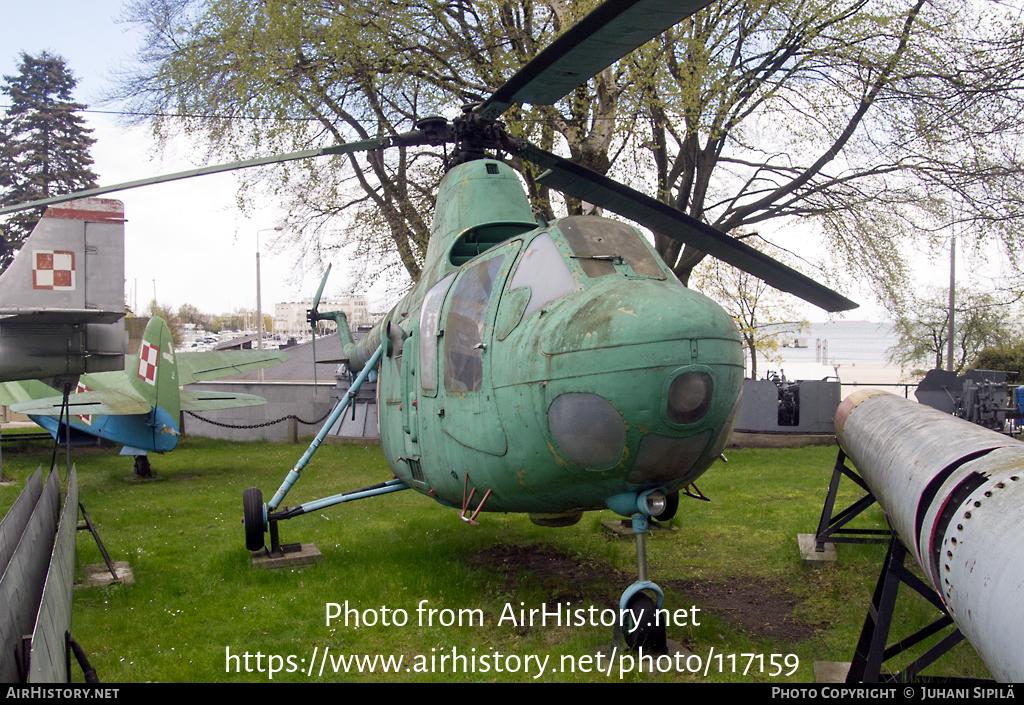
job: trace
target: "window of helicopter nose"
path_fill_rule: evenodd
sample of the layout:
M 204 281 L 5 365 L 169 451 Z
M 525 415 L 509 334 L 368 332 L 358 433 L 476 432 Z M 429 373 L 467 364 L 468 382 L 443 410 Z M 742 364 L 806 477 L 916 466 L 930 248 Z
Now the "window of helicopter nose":
M 483 337 L 489 300 L 494 283 L 505 257 L 501 254 L 476 264 L 464 272 L 455 288 L 448 311 L 445 329 L 445 390 L 457 392 L 470 392 L 479 391 L 482 383 L 483 367 L 482 361 Z
M 437 374 L 436 358 L 438 342 L 437 335 L 440 311 L 445 297 L 456 273 L 452 273 L 442 279 L 430 289 L 426 296 L 421 310 L 419 334 L 420 374 L 421 385 L 424 390 L 435 390 L 437 385 Z
M 666 275 L 650 247 L 645 243 L 634 229 L 620 222 L 597 216 L 577 216 L 562 219 L 557 226 L 570 245 L 574 256 L 580 263 L 584 271 L 589 277 L 594 278 L 616 273 L 615 262 L 623 262 L 628 265 L 636 275 L 664 280 Z
M 621 415 L 609 401 L 595 394 L 583 393 L 568 393 L 558 396 L 550 405 L 548 413 L 549 426 L 553 438 L 569 460 L 581 468 L 589 470 L 599 470 L 607 468 L 618 462 L 622 456 L 625 440 L 625 427 Z
M 524 319 L 550 302 L 579 287 L 564 260 L 548 234 L 543 234 L 536 237 L 525 250 L 518 264 L 509 286 L 509 291 L 526 286 L 530 287 L 530 298 L 520 321 Z
M 671 421 L 677 424 L 689 424 L 700 420 L 706 415 L 710 407 L 713 390 L 713 381 L 709 375 L 703 372 L 695 372 L 691 371 L 674 378 L 669 388 L 667 404 L 668 416 Z

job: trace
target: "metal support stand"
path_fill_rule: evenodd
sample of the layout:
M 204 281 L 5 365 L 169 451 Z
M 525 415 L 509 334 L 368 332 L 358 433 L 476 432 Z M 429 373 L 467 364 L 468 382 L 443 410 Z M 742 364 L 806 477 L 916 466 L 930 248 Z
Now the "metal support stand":
M 279 539 L 278 524 L 278 519 L 268 521 L 271 544 L 269 548 L 264 547 L 270 557 L 283 557 L 285 553 L 296 553 L 301 552 L 302 548 L 301 543 L 295 543 L 281 544 Z
M 57 451 L 60 445 L 61 440 L 61 424 L 63 423 L 65 446 L 66 444 L 66 457 L 67 463 L 66 472 L 70 472 L 71 465 L 70 460 L 71 431 L 70 420 L 70 404 L 69 399 L 71 392 L 71 384 L 66 382 L 63 386 L 63 397 L 61 409 L 58 419 L 57 430 L 54 436 L 55 443 L 53 453 L 51 460 L 51 469 L 55 467 Z
M 933 589 L 910 572 L 903 564 L 908 552 L 897 536 L 893 534 L 863 626 L 846 682 L 851 683 L 906 682 L 913 680 L 934 682 L 943 680 L 920 675 L 921 671 L 931 664 L 964 638 L 955 625 L 940 597 Z M 898 592 L 901 583 L 908 585 L 944 615 L 915 633 L 886 648 Z M 954 625 L 954 630 L 903 670 L 891 676 L 883 676 L 881 669 L 884 662 L 903 652 L 950 625 Z
M 861 477 L 845 466 L 846 455 L 840 447 L 815 537 L 815 549 L 818 553 L 825 551 L 825 543 L 885 543 L 892 534 L 888 529 L 846 529 L 842 528 L 874 503 L 875 499 Z M 841 479 L 845 475 L 868 494 L 837 514 L 833 515 L 834 508 Z
M 79 501 L 79 507 L 86 523 L 86 527 L 78 527 L 78 530 L 89 530 L 91 533 L 112 576 L 114 581 L 121 582 L 119 578 L 104 546 L 83 505 Z

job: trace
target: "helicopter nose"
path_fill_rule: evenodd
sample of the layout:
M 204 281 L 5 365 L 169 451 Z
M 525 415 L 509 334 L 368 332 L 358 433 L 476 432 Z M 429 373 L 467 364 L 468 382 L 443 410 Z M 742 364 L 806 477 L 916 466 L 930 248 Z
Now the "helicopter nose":
M 567 353 L 637 344 L 706 339 L 724 339 L 739 342 L 735 324 L 722 308 L 708 298 L 675 282 L 609 277 L 607 281 L 587 290 L 584 295 L 557 307 L 546 322 L 541 338 L 541 347 L 544 354 L 556 356 Z
M 548 426 L 553 440 L 571 463 L 584 472 L 614 473 L 633 486 L 663 486 L 671 491 L 693 481 L 713 462 L 731 431 L 743 375 L 741 344 L 734 322 L 715 302 L 674 282 L 632 281 L 610 283 L 600 295 L 582 299 L 550 318 L 540 345 L 550 360 Z

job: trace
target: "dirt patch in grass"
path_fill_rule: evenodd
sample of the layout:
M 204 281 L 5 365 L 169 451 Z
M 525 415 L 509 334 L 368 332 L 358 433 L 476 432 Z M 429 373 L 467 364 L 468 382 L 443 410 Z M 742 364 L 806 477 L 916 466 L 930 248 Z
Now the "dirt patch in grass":
M 815 634 L 815 627 L 793 620 L 792 613 L 798 605 L 798 600 L 786 592 L 783 586 L 768 579 L 744 577 L 718 580 L 670 580 L 665 583 L 688 599 L 718 616 L 735 627 L 742 629 L 754 636 L 775 639 L 804 640 Z
M 520 571 L 526 572 L 538 580 L 550 598 L 575 602 L 588 600 L 615 608 L 621 593 L 636 577 L 592 558 L 569 555 L 547 547 L 535 546 L 498 545 L 480 552 L 470 563 L 504 574 L 507 589 L 517 589 Z M 667 580 L 659 583 L 671 588 L 705 610 L 713 613 L 734 627 L 745 631 L 757 638 L 800 640 L 810 638 L 815 632 L 814 627 L 794 620 L 792 614 L 798 603 L 797 599 L 785 592 L 784 587 L 767 579 L 746 577 L 721 580 Z
M 501 544 L 481 551 L 471 560 L 472 564 L 496 571 L 504 575 L 506 589 L 513 590 L 518 588 L 520 571 L 531 575 L 538 581 L 549 598 L 574 602 L 592 601 L 596 604 L 608 603 L 609 607 L 618 600 L 615 586 L 620 585 L 624 588 L 632 580 L 627 574 L 602 562 L 582 556 L 572 556 L 547 547 L 507 545 Z

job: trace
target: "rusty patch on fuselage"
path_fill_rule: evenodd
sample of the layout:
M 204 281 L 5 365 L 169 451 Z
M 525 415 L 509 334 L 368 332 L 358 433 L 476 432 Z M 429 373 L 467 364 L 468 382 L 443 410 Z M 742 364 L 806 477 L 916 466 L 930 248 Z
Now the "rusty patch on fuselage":
M 556 462 L 559 466 L 564 468 L 568 468 L 568 464 L 560 458 L 557 452 L 553 446 L 550 442 L 546 442 L 546 444 L 553 456 Z

